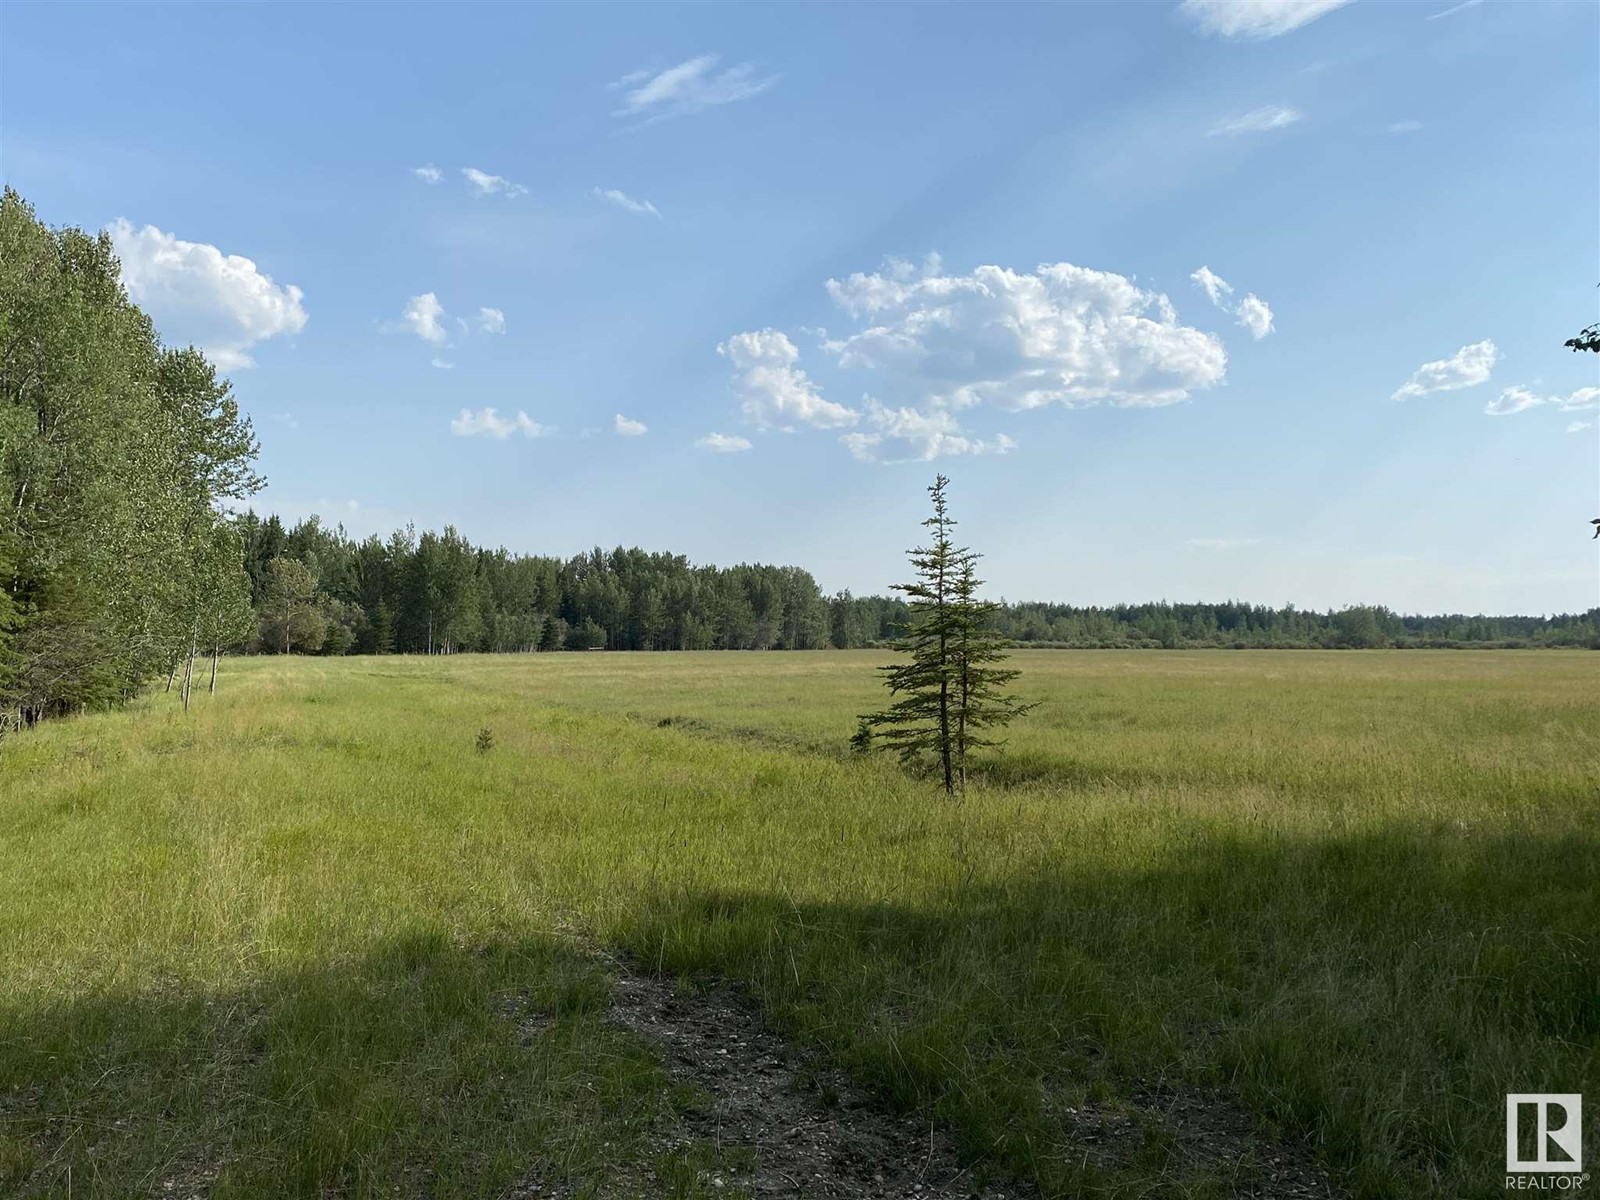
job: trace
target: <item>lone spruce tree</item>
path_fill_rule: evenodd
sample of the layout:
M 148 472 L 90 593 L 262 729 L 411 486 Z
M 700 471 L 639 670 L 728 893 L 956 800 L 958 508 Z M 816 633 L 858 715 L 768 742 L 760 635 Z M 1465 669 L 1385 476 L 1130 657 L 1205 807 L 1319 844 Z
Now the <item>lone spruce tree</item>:
M 1020 675 L 1019 670 L 998 665 L 1006 660 L 1008 642 L 992 630 L 991 619 L 1000 607 L 996 602 L 978 599 L 977 592 L 984 582 L 976 577 L 976 561 L 981 555 L 964 549 L 958 552 L 959 563 L 952 590 L 955 636 L 951 652 L 956 675 L 956 692 L 953 713 L 953 755 L 958 789 L 965 791 L 967 755 L 971 749 L 1000 746 L 1002 742 L 987 735 L 989 731 L 1003 729 L 1011 720 L 1028 712 L 1035 704 L 1020 702 L 1003 689 Z
M 881 668 L 894 702 L 884 711 L 863 715 L 853 743 L 859 748 L 892 748 L 907 764 L 929 756 L 936 758 L 947 794 L 965 790 L 969 751 L 1000 744 L 987 735 L 1032 708 L 1002 691 L 1020 672 L 995 665 L 1005 658 L 1005 642 L 990 629 L 990 620 L 998 605 L 978 599 L 977 552 L 954 544 L 945 493 L 949 480 L 940 474 L 929 489 L 935 513 L 922 523 L 932 531 L 931 544 L 907 552 L 917 579 L 893 587 L 908 598 L 911 618 L 893 649 L 911 657 L 909 662 Z

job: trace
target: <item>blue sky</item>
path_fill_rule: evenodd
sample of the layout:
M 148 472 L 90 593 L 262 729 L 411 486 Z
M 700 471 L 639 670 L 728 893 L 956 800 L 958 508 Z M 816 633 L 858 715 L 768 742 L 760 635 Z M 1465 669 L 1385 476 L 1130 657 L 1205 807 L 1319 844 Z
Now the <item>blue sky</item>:
M 1561 348 L 1600 306 L 1600 9 L 1591 3 L 1174 3 L 975 6 L 8 6 L 0 17 L 0 170 L 49 223 L 113 229 L 131 287 L 169 341 L 199 341 L 224 365 L 260 432 L 269 487 L 259 503 L 293 518 L 315 510 L 359 533 L 454 523 L 473 540 L 546 554 L 633 543 L 709 561 L 773 560 L 806 565 L 825 587 L 877 592 L 899 577 L 935 469 L 951 475 L 953 504 L 998 596 L 1091 603 L 1232 598 L 1315 607 L 1371 602 L 1413 611 L 1562 611 L 1600 604 L 1600 577 L 1586 522 L 1600 512 L 1599 361 Z

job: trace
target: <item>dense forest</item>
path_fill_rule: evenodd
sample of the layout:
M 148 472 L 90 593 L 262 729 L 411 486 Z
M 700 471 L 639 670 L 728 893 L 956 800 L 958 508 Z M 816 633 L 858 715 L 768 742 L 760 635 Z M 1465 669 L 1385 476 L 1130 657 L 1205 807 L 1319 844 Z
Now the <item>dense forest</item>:
M 741 564 L 732 568 L 693 566 L 683 556 L 637 550 L 596 551 L 567 560 L 474 547 L 452 528 L 417 535 L 410 529 L 357 542 L 313 517 L 287 531 L 277 517 L 246 513 L 236 519 L 261 627 L 251 649 L 329 654 L 495 652 L 607 649 L 813 649 L 829 645 L 829 608 L 811 574 L 799 568 Z
M 261 627 L 251 649 L 333 654 L 585 650 L 805 649 L 871 647 L 891 640 L 907 618 L 902 599 L 824 593 L 805 569 L 762 565 L 694 566 L 684 556 L 633 549 L 595 550 L 575 557 L 521 556 L 472 546 L 453 529 L 417 536 L 411 529 L 358 541 L 312 517 L 287 530 L 277 517 L 246 513 L 237 519 Z M 1091 648 L 1187 647 L 1300 648 L 1600 646 L 1600 610 L 1556 617 L 1402 616 L 1380 606 L 1317 612 L 1233 602 L 1214 604 L 1144 603 L 1101 608 L 1030 602 L 1001 605 L 993 618 L 996 631 L 1021 646 Z
M 111 705 L 134 694 L 147 680 L 183 668 L 186 703 L 197 656 L 254 640 L 256 627 L 238 528 L 221 510 L 256 491 L 256 441 L 225 383 L 199 351 L 163 347 L 148 317 L 127 299 L 108 235 L 46 228 L 13 190 L 0 197 L 0 492 L 7 504 L 0 522 L 0 741 L 8 731 L 60 711 Z
M 562 559 L 473 546 L 454 530 L 357 540 L 312 518 L 290 527 L 242 508 L 263 483 L 253 469 L 259 447 L 228 386 L 198 349 L 164 347 L 147 316 L 127 298 L 108 236 L 46 227 L 9 188 L 0 201 L 0 496 L 0 735 L 54 713 L 112 705 L 158 679 L 188 698 L 203 658 L 229 651 L 314 654 L 837 648 L 873 646 L 891 639 L 908 614 L 900 599 L 824 594 L 810 573 L 792 565 L 694 566 L 684 556 L 618 548 Z M 1277 647 L 1600 646 L 1600 609 L 1562 617 L 1401 616 L 1377 607 L 1322 613 L 1241 604 L 1146 604 L 1099 608 L 1027 602 L 998 608 L 995 631 L 1020 645 L 1078 647 Z

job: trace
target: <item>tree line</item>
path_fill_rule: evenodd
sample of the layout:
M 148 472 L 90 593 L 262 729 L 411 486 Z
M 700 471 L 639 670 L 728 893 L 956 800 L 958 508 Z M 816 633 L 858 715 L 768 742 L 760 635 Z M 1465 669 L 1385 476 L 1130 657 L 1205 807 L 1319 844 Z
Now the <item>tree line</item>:
M 996 629 L 1021 646 L 1076 648 L 1219 648 L 1248 649 L 1475 648 L 1600 648 L 1600 609 L 1548 616 L 1499 616 L 1456 614 L 1401 614 L 1383 606 L 1356 606 L 1318 612 L 1289 605 L 1278 607 L 1231 601 L 1222 603 L 1147 603 L 1094 608 L 1045 603 L 1003 604 L 995 620 Z
M 828 645 L 829 607 L 811 573 L 797 567 L 745 564 L 727 568 L 691 564 L 686 556 L 633 549 L 596 550 L 567 559 L 475 547 L 453 528 L 418 534 L 411 528 L 358 541 L 312 516 L 287 529 L 276 516 L 248 512 L 236 518 L 259 628 L 245 649 L 274 653 L 428 653 L 590 650 L 816 649 Z
M 258 618 L 257 634 L 239 648 L 268 653 L 414 653 L 638 650 L 877 648 L 901 638 L 912 612 L 902 596 L 825 595 L 809 571 L 749 563 L 727 568 L 693 565 L 682 555 L 631 549 L 594 550 L 567 559 L 475 547 L 452 528 L 418 535 L 411 529 L 359 540 L 313 516 L 287 528 L 277 516 L 246 513 L 236 519 Z M 1354 607 L 1324 612 L 1232 602 L 1209 604 L 1144 603 L 1103 607 L 998 602 L 987 623 L 994 633 L 1021 647 L 1144 648 L 1600 647 L 1600 610 L 1549 617 L 1398 614 L 1384 607 Z

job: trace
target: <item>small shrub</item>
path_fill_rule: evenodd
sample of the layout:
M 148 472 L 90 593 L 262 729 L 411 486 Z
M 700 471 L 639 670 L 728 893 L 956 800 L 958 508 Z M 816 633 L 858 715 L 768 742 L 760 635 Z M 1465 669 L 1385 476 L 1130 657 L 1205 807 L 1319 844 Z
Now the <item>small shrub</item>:
M 479 731 L 476 738 L 476 748 L 479 753 L 486 753 L 493 748 L 495 741 L 494 735 L 491 729 L 483 726 Z

